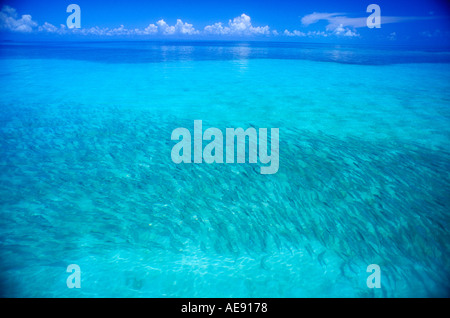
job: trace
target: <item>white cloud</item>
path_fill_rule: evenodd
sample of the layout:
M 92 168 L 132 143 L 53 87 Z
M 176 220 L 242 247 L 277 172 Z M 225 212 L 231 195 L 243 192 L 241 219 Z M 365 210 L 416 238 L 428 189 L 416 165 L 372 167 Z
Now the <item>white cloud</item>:
M 309 14 L 304 16 L 301 20 L 302 25 L 306 27 L 325 19 L 328 23 L 325 31 L 308 31 L 307 33 L 295 30 L 291 32 L 287 30 L 284 33 L 284 35 L 289 36 L 297 36 L 320 37 L 336 36 L 343 37 L 357 37 L 361 36 L 355 31 L 355 28 L 366 26 L 367 17 L 357 18 L 350 18 L 343 16 L 343 13 L 315 13 Z
M 16 10 L 13 8 L 6 5 L 5 4 L 2 8 L 1 12 L 5 14 L 14 18 L 18 17 L 17 16 Z
M 178 19 L 176 24 L 175 27 L 176 32 L 182 34 L 186 34 L 190 35 L 197 34 L 200 32 L 196 30 L 195 29 L 192 24 L 187 23 L 183 23 L 182 20 Z
M 183 35 L 192 35 L 200 33 L 194 28 L 192 24 L 186 23 L 184 23 L 181 19 L 177 19 L 177 23 L 175 25 L 171 26 L 166 23 L 162 18 L 161 20 L 160 20 L 156 23 L 157 25 L 157 29 L 153 28 L 154 31 L 158 31 L 163 34 L 166 35 L 180 34 Z
M 442 31 L 438 29 L 433 30 L 435 31 L 425 31 L 420 33 L 421 36 L 429 38 L 438 37 L 450 37 L 450 32 L 448 31 Z
M 367 26 L 367 17 L 350 18 L 342 15 L 344 13 L 317 13 L 315 12 L 305 16 L 300 20 L 305 27 L 323 20 L 327 21 L 329 23 L 327 27 L 328 30 L 332 30 L 336 29 L 340 26 L 356 28 L 365 27 Z M 385 22 L 383 18 L 383 23 Z
M 306 27 L 320 21 L 327 21 L 326 32 L 311 31 L 306 34 L 309 36 L 329 36 L 358 37 L 361 35 L 354 29 L 367 27 L 367 17 L 360 17 L 352 18 L 348 17 L 343 13 L 320 13 L 314 12 L 314 13 L 306 15 L 301 19 L 302 25 Z M 432 19 L 434 18 L 429 16 L 425 17 L 411 17 L 403 16 L 405 17 L 393 16 L 381 16 L 381 23 L 384 24 L 397 23 L 418 20 L 423 20 Z M 396 37 L 396 34 L 391 34 L 388 38 L 393 41 Z M 292 36 L 289 32 L 284 35 Z
M 308 37 L 326 37 L 330 36 L 349 37 L 360 37 L 356 29 L 366 27 L 367 17 L 348 18 L 344 13 L 319 13 L 315 12 L 302 17 L 301 22 L 305 28 L 320 21 L 326 21 L 327 25 L 325 31 L 312 31 L 286 30 L 280 33 L 275 30 L 270 30 L 269 26 L 253 26 L 250 16 L 243 13 L 239 16 L 229 20 L 227 24 L 220 22 L 205 26 L 202 31 L 195 29 L 193 25 L 178 18 L 175 25 L 169 25 L 165 20 L 161 19 L 155 23 L 151 23 L 145 28 L 140 28 L 128 29 L 124 25 L 114 28 L 105 27 L 101 28 L 97 26 L 88 28 L 75 29 L 69 29 L 63 24 L 56 26 L 47 22 L 41 25 L 32 19 L 31 15 L 26 14 L 19 17 L 15 9 L 5 5 L 0 12 L 0 30 L 26 33 L 37 32 L 63 35 L 64 34 L 71 34 L 101 36 L 128 36 L 161 35 L 167 36 L 178 35 L 184 36 L 199 35 L 240 36 L 258 36 L 262 35 L 269 36 Z M 434 16 L 420 17 L 406 17 L 382 16 L 381 24 L 402 22 L 416 20 L 434 19 Z M 428 37 L 440 35 L 439 32 L 423 32 L 422 36 Z M 395 39 L 396 35 L 393 33 L 389 35 L 389 39 Z
M 204 32 L 208 34 L 217 34 L 224 35 L 229 33 L 229 28 L 224 28 L 221 22 L 219 22 L 212 25 L 209 25 L 204 28 Z
M 38 27 L 38 31 L 43 31 L 51 33 L 54 33 L 58 32 L 59 29 L 55 26 L 47 22 L 45 22 L 44 25 Z
M 301 22 L 305 28 L 322 20 L 327 21 L 328 23 L 324 31 L 315 30 L 317 31 L 301 31 L 295 30 L 293 31 L 285 30 L 283 34 L 284 36 L 295 37 L 295 36 L 302 37 L 327 37 L 331 36 L 344 37 L 359 37 L 360 35 L 355 29 L 366 25 L 367 17 L 359 18 L 350 18 L 343 16 L 343 13 L 319 13 L 315 12 L 302 17 Z
M 158 32 L 158 29 L 156 25 L 154 24 L 149 24 L 144 30 L 145 34 L 153 34 Z
M 69 29 L 64 25 L 61 24 L 59 28 L 47 22 L 43 25 L 38 27 L 37 31 L 59 34 L 66 34 L 68 33 L 85 35 L 104 36 L 117 36 L 140 35 L 152 35 L 156 34 L 171 35 L 177 34 L 188 35 L 198 34 L 200 32 L 194 29 L 193 24 L 183 23 L 179 18 L 176 24 L 172 26 L 169 25 L 162 19 L 154 24 L 150 24 L 143 29 L 136 28 L 134 29 L 127 29 L 124 25 L 114 28 L 100 28 L 97 26 L 89 28 L 73 29 Z
M 136 28 L 134 29 L 127 29 L 124 25 L 114 28 L 101 28 L 97 26 L 88 28 L 75 29 L 69 29 L 64 25 L 62 24 L 58 27 L 50 23 L 46 22 L 42 25 L 38 25 L 38 23 L 32 20 L 31 15 L 23 15 L 19 19 L 15 9 L 8 6 L 4 6 L 0 12 L 0 29 L 15 32 L 25 32 L 29 33 L 34 31 L 46 33 L 59 34 L 77 34 L 84 35 L 107 36 L 149 35 L 157 34 L 170 35 L 178 34 L 183 35 L 193 35 L 201 33 L 192 26 L 192 24 L 186 23 L 179 19 L 177 21 L 175 25 L 169 25 L 162 19 L 154 24 L 150 24 L 143 29 Z
M 213 24 L 214 25 L 209 25 L 204 28 L 204 32 L 207 34 L 222 35 L 247 35 L 245 36 L 254 35 L 270 35 L 270 30 L 269 26 L 259 27 L 254 27 L 251 22 L 251 18 L 246 14 L 242 14 L 241 16 L 237 17 L 232 20 L 230 19 L 227 26 L 225 26 L 220 22 Z
M 306 15 L 301 19 L 301 23 L 305 26 L 309 26 L 309 25 L 317 22 L 321 20 L 329 20 L 333 18 L 338 15 L 341 15 L 341 13 L 318 13 L 314 12 L 314 13 Z
M 120 25 L 120 27 L 112 29 L 109 29 L 106 33 L 106 35 L 110 36 L 117 35 L 131 35 L 134 31 L 135 30 L 131 30 L 124 27 L 124 25 Z
M 356 32 L 349 29 L 347 29 L 343 35 L 343 36 L 350 37 L 359 37 L 360 35 Z
M 329 23 L 326 29 L 331 29 L 333 30 L 337 28 L 341 25 L 344 27 L 359 28 L 363 27 L 367 27 L 367 16 L 363 17 L 350 18 L 344 15 L 344 13 L 318 13 L 314 12 L 314 13 L 306 15 L 300 20 L 304 26 L 308 26 L 319 21 L 324 20 Z M 424 20 L 433 19 L 433 17 L 427 16 L 428 17 L 398 16 L 381 16 L 381 23 L 384 24 L 397 23 L 418 20 Z
M 348 37 L 359 37 L 360 35 L 356 32 L 344 27 L 341 24 L 340 26 L 333 30 L 327 30 L 327 32 L 323 31 L 312 31 L 304 32 L 296 30 L 291 31 L 287 30 L 286 29 L 283 33 L 284 36 L 293 37 L 308 37 L 312 38 L 317 37 L 341 36 Z
M 328 37 L 329 35 L 330 34 L 323 31 L 308 31 L 307 34 L 308 37 Z
M 166 35 L 170 35 L 175 33 L 175 28 L 174 26 L 170 26 L 162 19 L 156 23 L 158 26 L 158 30 L 162 33 Z
M 8 31 L 28 33 L 33 31 L 33 28 L 37 27 L 38 24 L 34 21 L 32 19 L 31 15 L 23 15 L 19 19 L 15 9 L 8 6 L 4 5 L 0 13 L 0 29 L 8 30 Z
M 142 29 L 139 28 L 129 29 L 122 25 L 115 28 L 101 28 L 97 26 L 88 28 L 75 29 L 77 28 L 70 29 L 62 24 L 59 27 L 47 22 L 41 25 L 31 19 L 31 15 L 23 15 L 19 19 L 15 9 L 8 6 L 4 6 L 0 12 L 0 29 L 16 32 L 31 32 L 35 31 L 44 33 L 59 34 L 59 35 L 66 34 L 91 35 L 98 36 L 126 36 L 157 35 L 157 34 L 169 36 L 174 35 L 224 35 L 239 36 L 270 35 L 277 36 L 280 34 L 275 30 L 270 30 L 269 26 L 253 26 L 250 17 L 244 14 L 229 20 L 227 25 L 224 25 L 220 22 L 207 26 L 201 31 L 195 29 L 193 25 L 178 18 L 175 25 L 170 25 L 162 18 L 154 24 L 152 23 Z
M 340 24 L 340 25 L 336 27 L 333 30 L 333 27 L 327 28 L 332 31 L 332 33 L 338 36 L 355 37 L 359 36 L 359 34 L 355 31 L 350 30 L 352 29 L 346 28 L 342 25 L 344 24 Z
M 283 34 L 286 36 L 292 37 L 297 36 L 302 37 L 307 36 L 307 34 L 303 32 L 296 30 L 294 30 L 291 32 L 286 29 Z
M 138 35 L 149 35 L 158 33 L 158 27 L 154 24 L 150 23 L 146 28 L 142 29 L 143 30 L 136 28 L 135 30 L 134 28 L 134 33 Z
M 250 28 L 251 26 L 251 19 L 248 15 L 244 14 L 242 14 L 242 15 L 233 19 L 233 21 L 229 20 L 229 23 L 228 23 L 231 29 L 233 29 L 238 32 L 242 32 Z

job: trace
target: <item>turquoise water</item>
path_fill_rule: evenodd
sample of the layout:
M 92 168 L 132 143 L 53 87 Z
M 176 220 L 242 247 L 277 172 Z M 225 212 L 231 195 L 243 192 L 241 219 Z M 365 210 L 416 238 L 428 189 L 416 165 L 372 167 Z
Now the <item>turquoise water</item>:
M 1 45 L 0 52 L 0 284 L 2 296 L 15 297 L 423 297 L 448 296 L 450 289 L 449 227 L 450 187 L 450 66 L 446 52 L 365 51 L 357 48 L 308 47 L 299 51 L 273 46 L 216 46 L 154 44 L 153 48 L 132 46 L 104 43 L 73 53 L 74 44 L 56 50 L 43 45 L 42 49 Z M 171 131 L 181 126 L 193 131 L 193 121 L 201 118 L 204 128 L 280 128 L 280 170 L 274 175 L 261 175 L 256 164 L 174 164 L 171 160 Z M 78 264 L 81 269 L 81 289 L 69 289 L 66 285 L 68 264 Z M 381 269 L 381 289 L 369 289 L 366 284 L 368 264 L 378 264 Z

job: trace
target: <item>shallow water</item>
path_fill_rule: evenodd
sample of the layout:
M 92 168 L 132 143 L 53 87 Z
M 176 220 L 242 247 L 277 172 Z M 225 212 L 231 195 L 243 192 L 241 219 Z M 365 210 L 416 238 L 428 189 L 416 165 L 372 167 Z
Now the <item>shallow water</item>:
M 282 44 L 226 44 L 123 43 L 35 44 L 31 46 L 6 44 L 0 46 L 0 285 L 3 296 L 40 297 L 413 297 L 447 296 L 449 292 L 450 120 L 450 69 L 445 52 L 430 52 L 318 46 L 285 48 Z M 179 126 L 193 130 L 193 120 L 203 119 L 203 128 L 280 128 L 280 170 L 274 175 L 260 175 L 258 164 L 174 164 L 171 160 L 171 132 Z M 81 289 L 67 289 L 67 265 L 78 264 L 82 270 Z M 369 289 L 366 284 L 368 264 L 381 266 L 381 289 Z

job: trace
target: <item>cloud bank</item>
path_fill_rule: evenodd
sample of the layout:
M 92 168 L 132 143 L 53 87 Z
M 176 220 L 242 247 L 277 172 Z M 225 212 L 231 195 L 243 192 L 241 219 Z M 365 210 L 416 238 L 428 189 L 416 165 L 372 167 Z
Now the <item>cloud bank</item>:
M 34 21 L 32 19 L 31 15 L 22 15 L 19 19 L 15 9 L 8 6 L 3 6 L 0 12 L 0 30 L 7 30 L 15 32 L 31 32 L 38 24 Z
M 249 15 L 243 14 L 231 20 L 225 25 L 221 22 L 205 26 L 203 30 L 196 30 L 193 25 L 178 19 L 175 25 L 170 25 L 163 19 L 149 25 L 143 29 L 135 28 L 126 28 L 123 24 L 115 28 L 106 28 L 95 27 L 75 29 L 69 29 L 63 24 L 56 26 L 50 23 L 46 22 L 40 26 L 36 21 L 33 21 L 31 15 L 22 15 L 19 19 L 15 9 L 5 5 L 0 12 L 0 30 L 4 30 L 12 32 L 29 33 L 35 32 L 64 35 L 65 34 L 75 34 L 101 36 L 155 35 L 212 35 L 235 36 L 272 35 L 277 34 L 275 30 L 271 31 L 269 26 L 253 26 Z
M 270 35 L 271 33 L 269 26 L 259 27 L 254 27 L 251 22 L 251 18 L 246 14 L 242 14 L 242 15 L 233 19 L 229 21 L 227 26 L 223 26 L 221 22 L 216 23 L 212 25 L 209 25 L 204 28 L 204 33 L 208 34 L 221 35 Z
M 340 36 L 351 37 L 356 37 L 360 36 L 355 29 L 360 28 L 367 27 L 367 16 L 354 18 L 348 17 L 343 13 L 320 13 L 314 12 L 314 13 L 306 15 L 301 19 L 302 25 L 306 27 L 321 21 L 328 21 L 326 28 L 328 35 L 333 34 Z M 412 21 L 433 19 L 435 17 L 411 17 L 389 16 L 381 16 L 381 24 L 388 24 Z
M 302 25 L 307 26 L 318 22 L 322 20 L 328 21 L 328 26 L 326 28 L 333 29 L 339 26 L 357 28 L 367 27 L 367 17 L 369 16 L 361 17 L 351 18 L 344 15 L 344 13 L 318 13 L 314 12 L 314 13 L 304 16 L 301 20 Z M 433 19 L 436 17 L 429 16 L 425 17 L 389 16 L 381 16 L 381 23 L 384 24 L 398 23 L 403 22 L 419 20 L 426 20 Z
M 113 28 L 101 28 L 97 26 L 77 29 L 69 29 L 63 24 L 56 26 L 46 22 L 40 25 L 32 19 L 31 15 L 26 14 L 19 17 L 15 9 L 6 5 L 0 10 L 0 30 L 21 33 L 33 33 L 63 35 L 71 34 L 112 37 L 117 36 L 147 36 L 152 35 L 159 36 L 215 36 L 246 37 L 261 36 L 307 37 L 311 38 L 324 37 L 344 37 L 351 38 L 360 36 L 356 29 L 366 27 L 367 17 L 350 18 L 343 13 L 319 13 L 315 12 L 304 16 L 300 19 L 302 30 L 285 30 L 281 32 L 270 29 L 269 25 L 261 26 L 253 26 L 250 16 L 244 13 L 239 16 L 229 20 L 228 23 L 218 22 L 197 30 L 194 25 L 178 19 L 174 25 L 170 25 L 163 19 L 149 25 L 144 28 L 128 28 L 123 25 Z M 382 24 L 402 22 L 416 20 L 430 19 L 434 17 L 407 17 L 381 16 Z M 324 30 L 305 30 L 320 21 L 328 22 Z M 390 38 L 395 39 L 395 35 Z

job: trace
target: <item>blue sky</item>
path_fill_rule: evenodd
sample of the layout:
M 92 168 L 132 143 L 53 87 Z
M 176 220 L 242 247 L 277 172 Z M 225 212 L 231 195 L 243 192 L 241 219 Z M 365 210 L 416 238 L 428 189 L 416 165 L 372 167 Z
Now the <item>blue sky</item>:
M 196 1 L 180 0 L 149 1 L 137 0 L 120 1 L 110 0 L 72 0 L 68 1 L 54 0 L 10 0 L 2 2 L 0 14 L 0 35 L 1 39 L 20 40 L 37 40 L 122 39 L 139 40 L 156 39 L 227 40 L 256 40 L 347 43 L 438 44 L 450 44 L 450 2 L 445 0 L 423 0 L 415 1 L 395 0 L 349 0 L 345 1 L 327 0 L 306 1 L 284 0 L 223 1 L 201 0 Z M 81 9 L 81 29 L 67 29 L 66 20 L 70 14 L 65 11 L 70 3 L 78 4 Z M 366 11 L 367 6 L 373 2 L 381 7 L 381 28 L 367 28 L 366 21 L 369 15 Z

